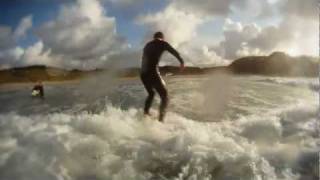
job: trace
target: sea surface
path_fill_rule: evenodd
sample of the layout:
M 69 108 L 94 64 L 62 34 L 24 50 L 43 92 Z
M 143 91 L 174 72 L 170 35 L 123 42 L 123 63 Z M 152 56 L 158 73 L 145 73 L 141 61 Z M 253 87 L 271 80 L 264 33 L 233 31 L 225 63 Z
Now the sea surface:
M 160 124 L 157 120 L 159 100 L 157 96 L 153 105 L 151 117 L 144 117 L 141 110 L 147 95 L 139 79 L 121 80 L 104 75 L 75 83 L 45 84 L 45 100 L 30 97 L 32 85 L 25 85 L 12 88 L 0 87 L 0 180 L 167 180 L 315 180 L 319 179 L 319 152 L 320 148 L 319 129 L 319 81 L 314 78 L 289 78 L 254 76 L 233 76 L 225 74 L 216 74 L 207 76 L 183 76 L 175 77 L 169 76 L 165 78 L 170 96 L 170 103 L 165 122 Z

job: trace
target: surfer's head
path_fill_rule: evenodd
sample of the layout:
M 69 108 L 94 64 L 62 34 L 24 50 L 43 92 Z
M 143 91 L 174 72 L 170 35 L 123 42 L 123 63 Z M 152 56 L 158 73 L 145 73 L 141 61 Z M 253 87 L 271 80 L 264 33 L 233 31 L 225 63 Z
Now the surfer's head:
M 162 32 L 159 31 L 157 32 L 153 35 L 154 40 L 155 39 L 162 39 L 163 41 L 164 37 L 164 36 Z

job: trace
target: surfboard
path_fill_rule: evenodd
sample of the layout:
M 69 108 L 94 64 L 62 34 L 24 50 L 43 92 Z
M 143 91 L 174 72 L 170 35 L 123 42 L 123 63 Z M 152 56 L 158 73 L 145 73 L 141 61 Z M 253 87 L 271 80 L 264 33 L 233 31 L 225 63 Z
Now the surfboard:
M 144 121 L 144 120 L 149 121 L 147 120 L 154 121 L 158 121 L 158 117 L 156 112 L 152 110 L 151 111 L 150 115 L 146 115 L 142 112 L 144 111 L 139 111 L 137 117 L 138 115 L 138 119 Z

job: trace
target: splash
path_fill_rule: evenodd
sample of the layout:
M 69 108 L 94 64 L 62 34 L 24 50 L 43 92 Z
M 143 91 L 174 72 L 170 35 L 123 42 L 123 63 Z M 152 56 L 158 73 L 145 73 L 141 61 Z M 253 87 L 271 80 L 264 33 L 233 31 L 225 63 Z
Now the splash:
M 139 179 L 186 179 L 190 180 L 199 179 L 211 179 L 226 180 L 230 179 L 287 180 L 317 179 L 319 174 L 318 155 L 320 141 L 319 137 L 317 116 L 318 112 L 318 102 L 314 101 L 314 93 L 309 90 L 301 91 L 300 87 L 289 92 L 284 98 L 280 99 L 289 88 L 275 83 L 270 84 L 264 82 L 246 81 L 239 79 L 234 80 L 232 91 L 235 95 L 226 105 L 225 115 L 220 117 L 220 121 L 206 121 L 208 116 L 200 116 L 195 112 L 189 114 L 193 108 L 188 102 L 199 99 L 202 95 L 196 89 L 199 85 L 199 79 L 186 81 L 171 79 L 168 84 L 174 95 L 165 123 L 158 123 L 155 118 L 144 118 L 139 107 L 129 105 L 142 103 L 135 98 L 142 96 L 143 88 L 131 81 L 128 85 L 118 86 L 114 92 L 108 92 L 108 98 L 102 101 L 92 101 L 94 105 L 100 108 L 95 112 L 91 111 L 91 105 L 77 103 L 69 105 L 63 109 L 39 112 L 39 108 L 44 108 L 38 102 L 33 104 L 33 113 L 24 114 L 19 111 L 14 111 L 0 114 L 0 180 L 13 179 L 17 180 L 28 179 L 40 180 L 47 179 L 53 180 L 66 179 L 80 180 L 85 179 L 101 180 L 110 179 L 118 180 Z M 56 101 L 50 101 L 50 93 L 46 105 L 51 108 L 60 104 Z M 61 105 L 65 105 L 70 101 L 64 97 Z M 50 92 L 56 92 L 55 88 L 48 87 Z M 73 87 L 65 92 L 74 92 Z M 75 98 L 83 97 L 74 93 Z M 271 93 L 265 89 L 272 89 Z M 187 86 L 189 91 L 185 90 Z M 117 101 L 112 99 L 121 99 Z

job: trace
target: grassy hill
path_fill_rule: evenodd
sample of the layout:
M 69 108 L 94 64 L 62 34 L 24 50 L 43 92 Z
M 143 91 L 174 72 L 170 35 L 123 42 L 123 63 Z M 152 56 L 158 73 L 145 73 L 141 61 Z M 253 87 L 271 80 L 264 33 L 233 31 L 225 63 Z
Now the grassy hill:
M 65 81 L 81 79 L 81 78 L 89 76 L 90 74 L 94 74 L 98 72 L 99 71 L 90 71 L 70 70 L 66 70 L 57 68 L 42 66 L 27 66 L 29 67 L 14 68 L 0 71 L 0 84 L 7 83 L 31 82 L 40 81 Z
M 319 58 L 314 58 L 305 56 L 295 57 L 291 57 L 281 52 L 276 52 L 268 56 L 254 56 L 241 58 L 233 62 L 229 67 L 231 71 L 237 74 L 257 74 L 264 75 L 285 76 L 303 76 L 307 77 L 318 76 L 319 70 Z
M 219 71 L 224 71 L 231 72 L 235 74 L 249 74 L 262 75 L 285 76 L 293 76 L 314 77 L 318 76 L 319 70 L 319 58 L 315 58 L 303 56 L 299 57 L 291 57 L 279 51 L 268 56 L 254 56 L 241 58 L 234 61 L 228 66 L 220 67 L 210 67 L 206 68 L 192 67 L 186 67 L 183 72 L 179 72 L 179 67 L 169 66 L 160 67 L 161 74 L 184 75 L 198 75 L 211 73 Z M 43 66 L 31 66 L 27 67 L 15 68 L 0 71 L 0 84 L 9 83 L 31 82 L 40 81 L 67 81 L 76 80 L 101 73 L 110 72 L 108 69 L 87 71 L 75 70 L 68 70 Z M 135 77 L 139 75 L 139 68 L 127 68 L 115 72 L 115 75 L 122 77 Z

